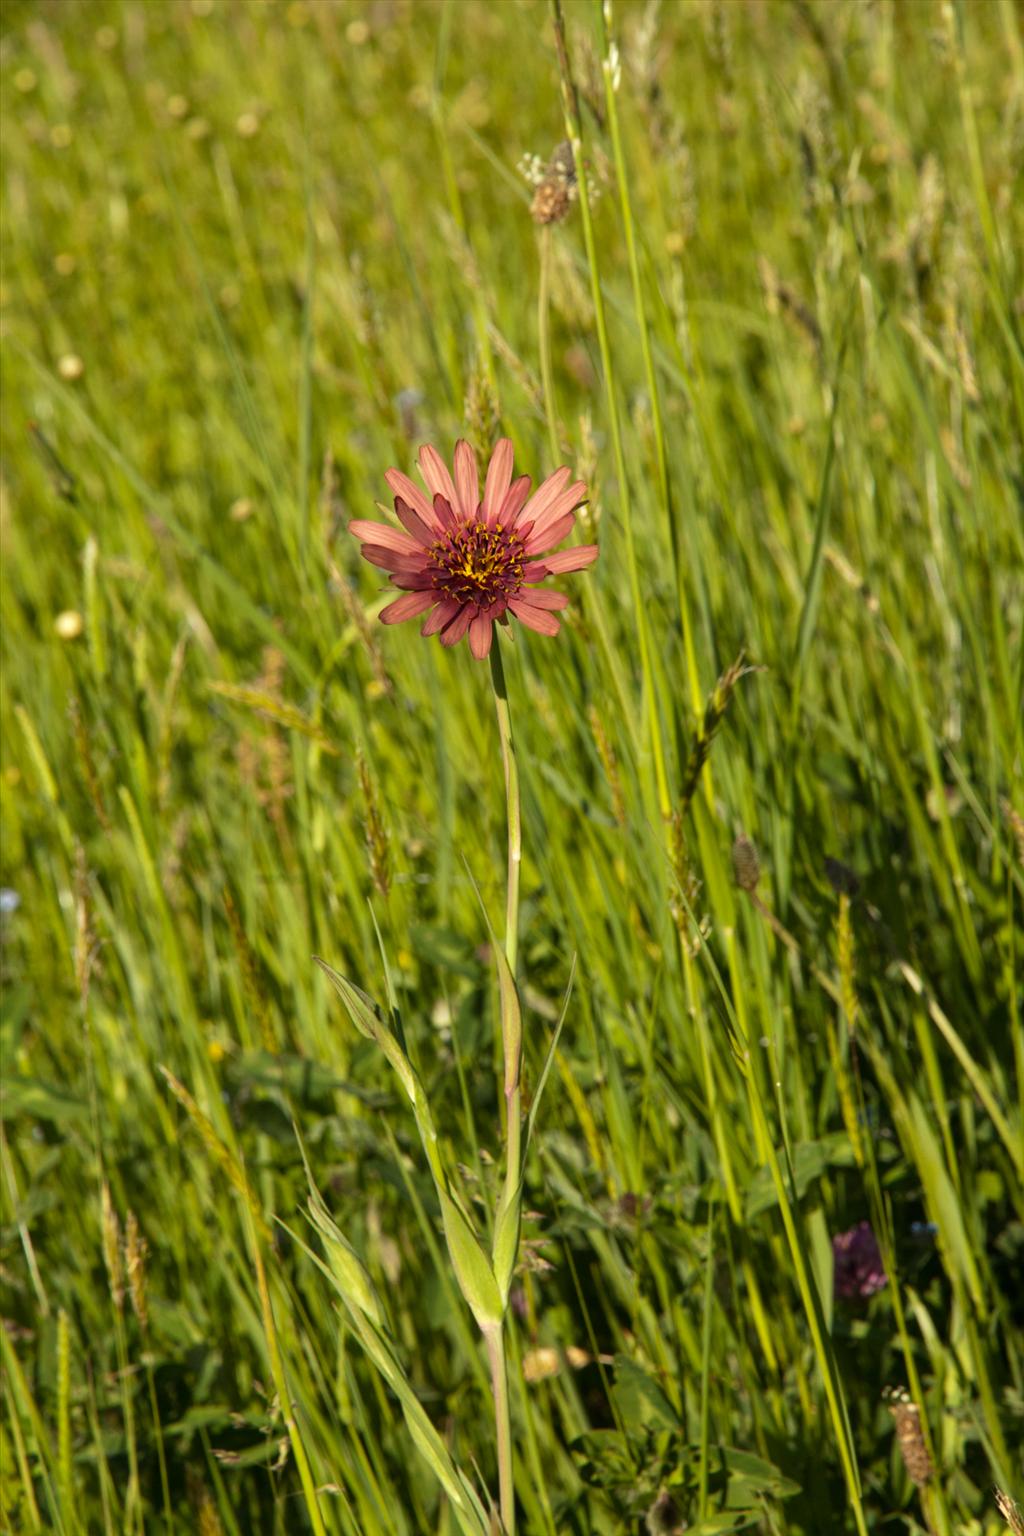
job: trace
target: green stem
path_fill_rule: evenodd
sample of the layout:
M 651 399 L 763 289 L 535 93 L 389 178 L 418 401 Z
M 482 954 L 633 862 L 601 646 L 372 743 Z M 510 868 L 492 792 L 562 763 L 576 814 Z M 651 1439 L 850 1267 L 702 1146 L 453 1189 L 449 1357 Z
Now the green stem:
M 550 226 L 543 226 L 539 234 L 538 339 L 544 406 L 552 465 L 557 465 L 561 457 L 560 453 L 551 351 L 550 308 L 551 233 Z
M 490 652 L 491 673 L 505 778 L 508 839 L 505 954 L 511 985 L 514 991 L 518 953 L 519 901 L 522 840 L 520 786 L 499 637 L 495 635 Z M 518 1208 L 521 1202 L 522 1156 L 521 1060 L 522 1052 L 521 1022 L 517 1005 L 507 1006 L 503 987 L 502 1026 L 504 1065 L 503 1079 L 506 1104 L 506 1149 L 504 1182 L 496 1217 L 496 1230 L 510 1211 L 515 1211 L 515 1245 L 518 1249 Z M 515 1502 L 505 1327 L 503 1322 L 485 1331 L 493 1387 L 499 1478 L 500 1511 L 505 1536 L 515 1536 Z
M 517 963 L 518 939 L 519 889 L 522 845 L 519 775 L 513 739 L 506 683 L 497 635 L 490 651 L 491 671 L 504 770 L 507 808 L 508 842 L 508 870 L 506 912 L 505 954 L 514 981 Z
M 146 1358 L 146 1371 L 150 1404 L 155 1434 L 165 1526 L 167 1532 L 173 1532 L 174 1519 L 172 1511 L 163 1434 L 155 1383 L 155 1378 L 151 1359 Z
M 484 1332 L 492 1376 L 499 1473 L 499 1496 L 503 1536 L 515 1536 L 515 1511 L 510 1406 L 504 1332 L 504 1325 L 500 1324 Z

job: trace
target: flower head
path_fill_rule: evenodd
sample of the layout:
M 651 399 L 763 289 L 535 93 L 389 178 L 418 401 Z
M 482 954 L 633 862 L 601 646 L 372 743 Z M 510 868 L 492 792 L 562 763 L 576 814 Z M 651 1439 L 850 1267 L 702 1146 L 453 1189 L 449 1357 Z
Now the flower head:
M 864 1220 L 848 1231 L 834 1236 L 832 1242 L 834 1266 L 834 1288 L 836 1297 L 844 1299 L 867 1298 L 886 1286 L 887 1277 L 878 1243 L 870 1223 Z
M 564 593 L 535 589 L 547 576 L 583 569 L 597 560 L 597 545 L 586 545 L 546 554 L 565 538 L 574 524 L 574 512 L 587 496 L 583 481 L 572 482 L 569 468 L 559 468 L 530 495 L 531 477 L 512 478 L 513 450 L 510 439 L 501 439 L 490 458 L 481 499 L 476 457 L 466 440 L 456 443 L 453 476 L 433 446 L 422 447 L 418 462 L 428 495 L 396 468 L 384 476 L 395 497 L 395 513 L 404 531 L 383 523 L 356 519 L 348 527 L 361 540 L 363 557 L 386 571 L 404 594 L 381 611 L 382 622 L 394 623 L 429 612 L 421 634 L 439 634 L 442 644 L 453 646 L 468 633 L 472 655 L 481 660 L 489 654 L 495 621 L 507 623 L 509 612 L 536 632 L 553 636 L 561 627 L 555 614 L 569 602 Z

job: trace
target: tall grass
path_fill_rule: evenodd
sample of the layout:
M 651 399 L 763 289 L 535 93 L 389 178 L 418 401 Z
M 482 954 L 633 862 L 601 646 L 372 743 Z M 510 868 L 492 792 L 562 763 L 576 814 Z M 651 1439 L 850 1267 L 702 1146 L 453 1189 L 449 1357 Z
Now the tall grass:
M 1024 49 L 1013 3 L 540 4 L 10 0 L 3 13 L 2 885 L 3 1058 L 0 1499 L 8 1525 L 25 1531 L 445 1533 L 486 1527 L 497 1478 L 487 1358 L 448 1267 L 436 1194 L 409 1105 L 374 1042 L 355 1030 L 313 954 L 391 1009 L 469 1211 L 494 1210 L 502 1172 L 501 1030 L 489 931 L 501 932 L 506 797 L 486 667 L 374 620 L 385 599 L 344 526 L 384 495 L 383 470 L 466 433 L 482 452 L 504 431 L 535 478 L 571 461 L 592 488 L 585 534 L 602 545 L 556 641 L 520 632 L 504 657 L 524 797 L 520 977 L 528 1112 L 573 979 L 526 1165 L 524 1250 L 508 1332 L 521 1532 L 896 1532 L 988 1536 L 1005 1529 L 992 1486 L 1020 1499 L 1024 1381 L 1024 1052 L 1020 914 L 1024 891 L 1024 357 L 1021 298 Z M 832 1236 L 870 1220 L 889 1282 L 867 1300 L 833 1295 Z M 562 221 L 535 226 L 520 158 L 548 159 L 568 135 L 578 193 Z

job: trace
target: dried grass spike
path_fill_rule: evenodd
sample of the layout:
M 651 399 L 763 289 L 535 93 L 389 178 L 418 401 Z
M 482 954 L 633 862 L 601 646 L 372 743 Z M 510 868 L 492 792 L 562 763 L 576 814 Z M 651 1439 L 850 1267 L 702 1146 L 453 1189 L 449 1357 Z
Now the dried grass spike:
M 852 1036 L 856 1026 L 858 1007 L 856 985 L 853 930 L 850 913 L 850 897 L 843 893 L 839 898 L 839 908 L 837 920 L 837 947 L 843 1009 L 846 1016 L 847 1028 Z
M 571 144 L 564 140 L 556 148 L 536 187 L 536 191 L 531 206 L 531 216 L 537 224 L 544 225 L 560 222 L 565 219 L 578 195 L 576 168 Z
M 610 789 L 614 819 L 620 827 L 625 827 L 627 818 L 624 794 L 615 751 L 602 720 L 596 708 L 592 704 L 587 713 L 597 751 Z
M 1022 866 L 1024 866 L 1024 818 L 1008 799 L 1004 798 L 1000 802 L 1002 811 L 1016 842 L 1018 858 Z
M 500 403 L 493 380 L 479 358 L 475 360 L 469 376 L 465 399 L 465 413 L 468 435 L 472 444 L 481 456 L 489 458 L 497 442 L 500 433 L 501 415 Z
M 561 222 L 567 217 L 571 204 L 567 189 L 559 181 L 546 178 L 537 189 L 530 207 L 531 218 L 539 225 L 548 225 Z
M 119 1313 L 124 1307 L 124 1278 L 121 1261 L 120 1229 L 117 1215 L 112 1202 L 109 1185 L 104 1180 L 101 1191 L 101 1215 L 103 1255 L 112 1299 Z
M 148 1330 L 148 1314 L 145 1267 L 149 1244 L 142 1233 L 135 1212 L 130 1210 L 127 1217 L 124 1250 L 125 1267 L 127 1272 L 129 1294 L 133 1310 L 143 1333 Z
M 164 1066 L 160 1065 L 158 1070 L 178 1103 L 185 1111 L 204 1144 L 208 1154 L 245 1202 L 260 1237 L 269 1244 L 272 1235 L 257 1198 L 249 1182 L 243 1166 L 232 1150 L 222 1141 L 213 1123 L 201 1109 L 187 1088 Z
M 197 1536 L 223 1536 L 223 1528 L 214 1499 L 205 1485 L 200 1474 L 189 1466 L 186 1470 L 187 1496 L 196 1517 Z
M 996 1487 L 994 1494 L 996 1504 L 1007 1525 L 1008 1530 L 1012 1536 L 1024 1536 L 1024 1514 L 1018 1504 L 1000 1489 Z
M 724 718 L 734 689 L 744 676 L 763 669 L 746 663 L 742 652 L 719 678 L 706 702 L 704 716 L 691 747 L 679 799 L 679 807 L 682 813 L 686 811 L 699 783 L 701 774 L 709 755 L 714 738 Z
M 904 1388 L 890 1388 L 886 1390 L 887 1405 L 895 1420 L 897 1441 L 909 1477 L 917 1487 L 924 1487 L 934 1476 L 934 1465 L 926 1444 L 920 1418 L 920 1411 Z
M 359 753 L 357 757 L 357 768 L 366 811 L 365 834 L 372 881 L 379 894 L 386 899 L 391 888 L 391 869 L 388 831 L 380 807 L 380 802 L 370 770 L 363 755 Z
M 737 886 L 744 891 L 753 892 L 759 883 L 761 870 L 760 861 L 756 847 L 750 838 L 742 833 L 735 838 L 732 850 L 733 871 Z

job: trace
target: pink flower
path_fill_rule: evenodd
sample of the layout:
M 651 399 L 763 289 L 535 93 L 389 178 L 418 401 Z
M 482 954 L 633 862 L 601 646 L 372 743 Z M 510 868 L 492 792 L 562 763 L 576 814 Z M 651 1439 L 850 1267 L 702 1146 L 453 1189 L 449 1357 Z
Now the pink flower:
M 878 1243 L 870 1223 L 866 1219 L 848 1231 L 834 1236 L 832 1242 L 834 1265 L 834 1289 L 836 1297 L 844 1299 L 867 1298 L 886 1286 L 888 1281 Z
M 481 500 L 476 457 L 467 441 L 458 441 L 454 455 L 454 479 L 435 448 L 426 445 L 420 450 L 419 465 L 429 496 L 396 468 L 384 476 L 395 497 L 395 512 L 405 532 L 385 523 L 356 519 L 348 527 L 360 539 L 364 558 L 390 573 L 393 584 L 405 592 L 379 614 L 383 623 L 394 623 L 429 612 L 421 634 L 439 634 L 443 645 L 453 646 L 468 633 L 472 655 L 484 660 L 491 648 L 494 621 L 508 624 L 508 612 L 539 634 L 555 635 L 561 627 L 555 613 L 569 603 L 563 592 L 536 589 L 547 576 L 584 569 L 597 560 L 597 545 L 584 545 L 549 554 L 572 530 L 575 510 L 586 498 L 584 482 L 570 482 L 570 469 L 560 467 L 530 496 L 530 477 L 512 479 L 513 451 L 511 440 L 500 439 L 490 459 Z

